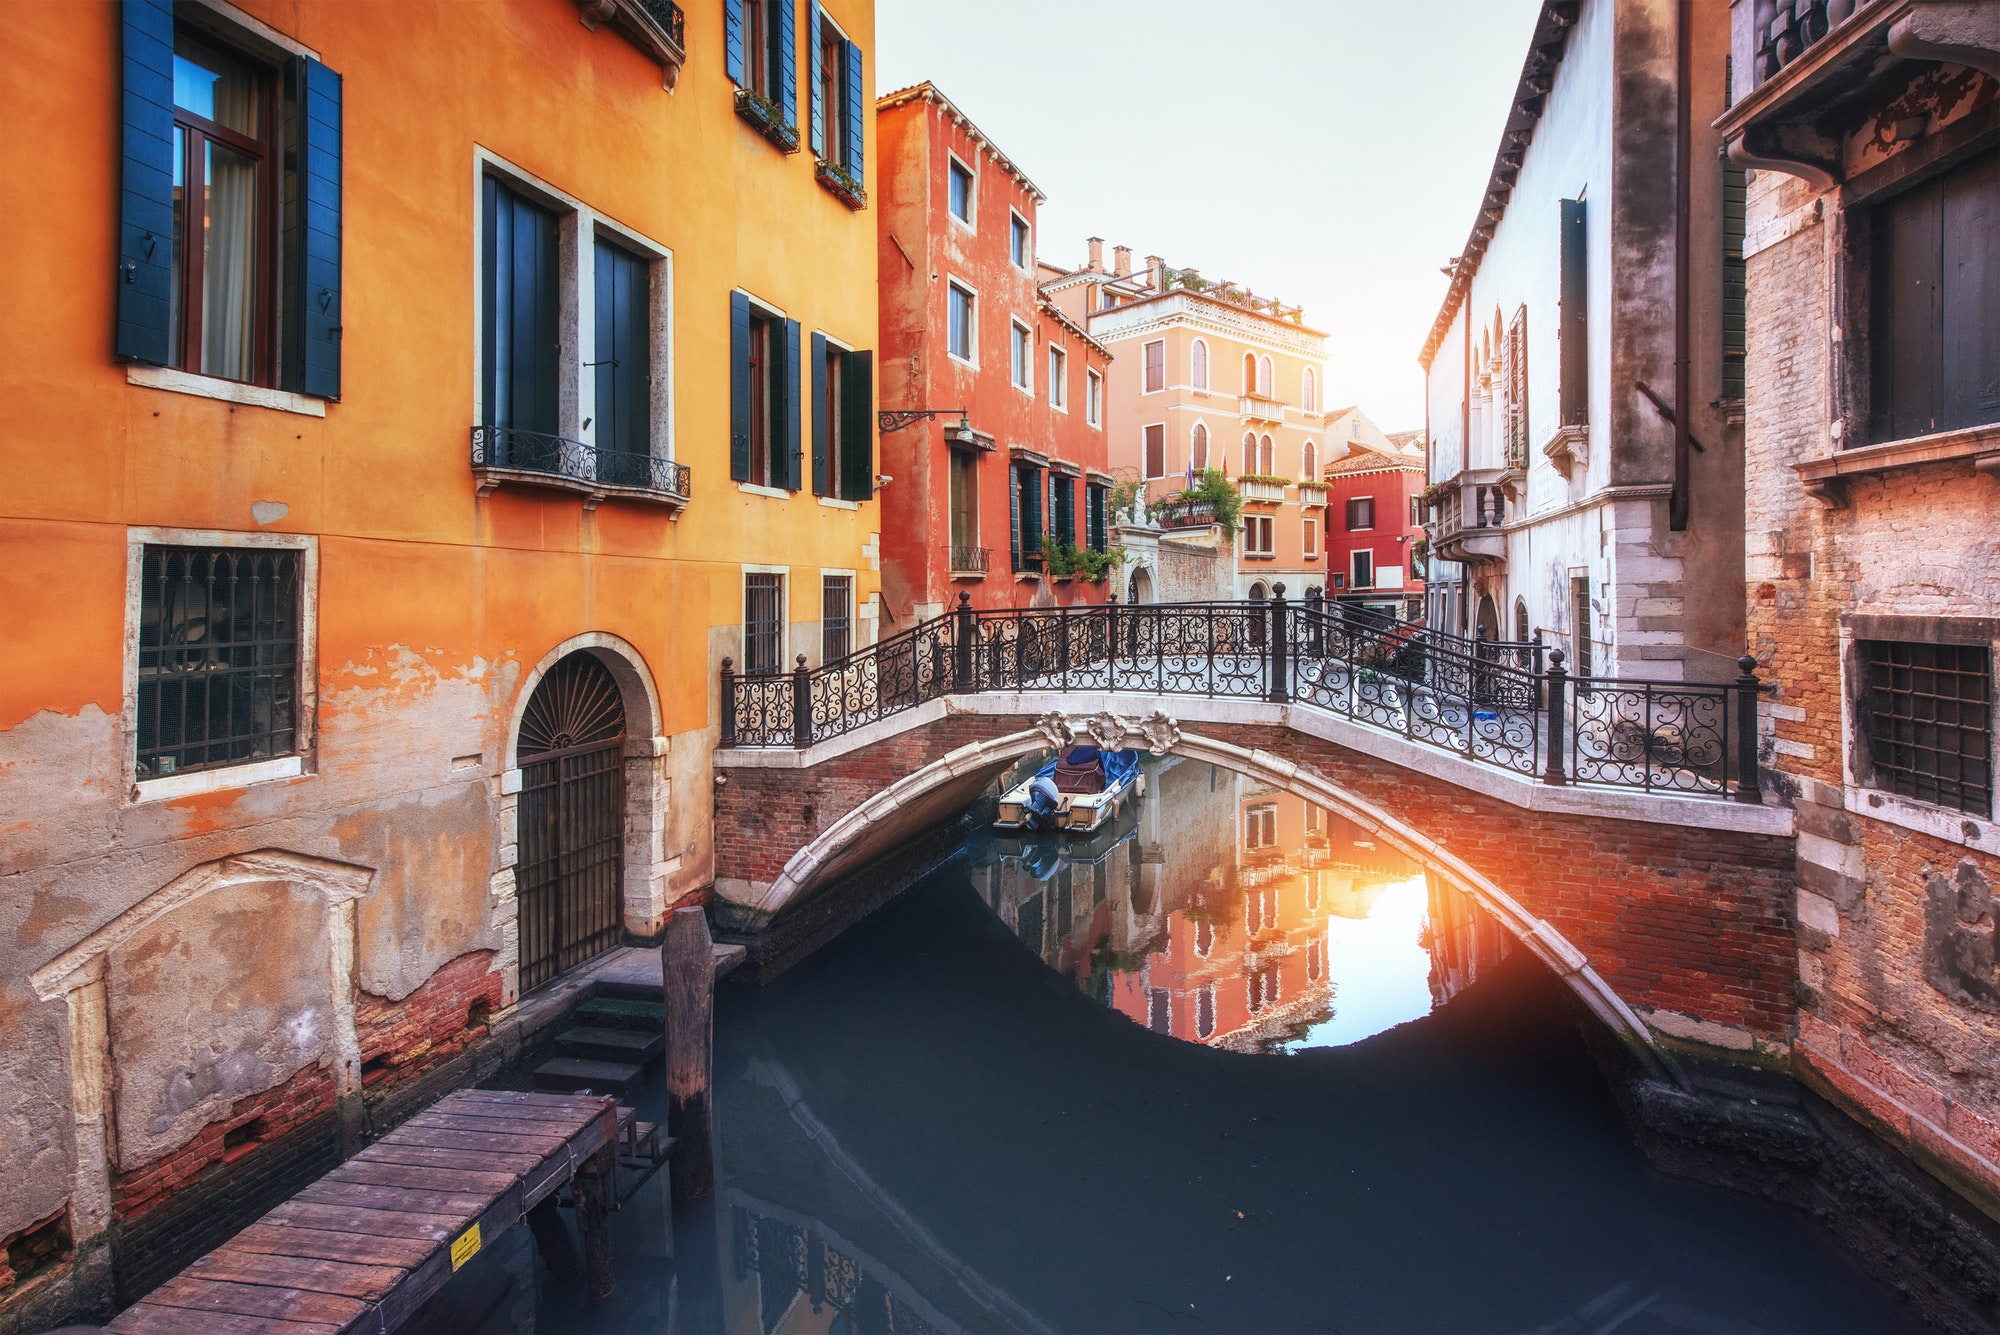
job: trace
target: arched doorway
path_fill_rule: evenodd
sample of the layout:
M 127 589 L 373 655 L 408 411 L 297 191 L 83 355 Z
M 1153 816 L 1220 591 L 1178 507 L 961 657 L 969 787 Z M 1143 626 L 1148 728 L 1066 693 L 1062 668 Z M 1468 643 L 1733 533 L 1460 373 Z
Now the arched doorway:
M 1152 602 L 1152 580 L 1149 572 L 1143 567 L 1135 567 L 1128 580 L 1127 603 L 1132 606 Z
M 589 651 L 579 651 L 562 658 L 538 684 L 521 719 L 517 748 L 522 785 L 519 799 L 517 884 L 521 992 L 528 992 L 617 943 L 621 918 L 625 823 L 624 747 L 627 725 L 619 687 L 610 670 Z
M 1476 623 L 1476 638 L 1488 640 L 1497 640 L 1500 635 L 1497 608 L 1491 595 L 1482 595 L 1477 606 Z

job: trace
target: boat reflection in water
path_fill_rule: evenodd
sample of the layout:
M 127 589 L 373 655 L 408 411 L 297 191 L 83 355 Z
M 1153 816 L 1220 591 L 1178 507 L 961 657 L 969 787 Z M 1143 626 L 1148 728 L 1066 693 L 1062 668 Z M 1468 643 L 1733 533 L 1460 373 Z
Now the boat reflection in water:
M 1350 821 L 1292 795 L 1211 765 L 1171 757 L 1147 762 L 1148 795 L 1090 838 L 1000 833 L 972 849 L 974 885 L 1023 943 L 1093 997 L 1159 1034 L 1237 1051 L 1268 1052 L 1348 1044 L 1429 1013 L 1503 958 L 1511 945 L 1501 928 L 1471 901 Z

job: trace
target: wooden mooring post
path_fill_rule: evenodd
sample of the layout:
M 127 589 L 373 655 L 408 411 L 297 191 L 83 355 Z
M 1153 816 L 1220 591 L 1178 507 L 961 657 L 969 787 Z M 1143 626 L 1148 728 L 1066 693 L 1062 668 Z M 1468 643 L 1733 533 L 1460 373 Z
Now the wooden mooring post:
M 668 1092 L 668 1132 L 673 1141 L 668 1160 L 674 1201 L 690 1201 L 710 1195 L 714 1186 L 714 1152 L 711 1121 L 714 967 L 713 946 L 704 910 L 700 906 L 676 909 L 669 918 L 661 952 L 665 1017 L 665 1057 Z

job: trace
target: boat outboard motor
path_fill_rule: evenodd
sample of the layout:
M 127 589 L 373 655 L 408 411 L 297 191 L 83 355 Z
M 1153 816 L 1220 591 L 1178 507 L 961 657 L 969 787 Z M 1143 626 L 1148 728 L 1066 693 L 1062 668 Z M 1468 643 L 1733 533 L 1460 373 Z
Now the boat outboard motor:
M 1044 776 L 1037 776 L 1030 784 L 1023 816 L 1032 829 L 1043 829 L 1053 824 L 1053 819 L 1060 806 L 1060 795 L 1053 780 Z

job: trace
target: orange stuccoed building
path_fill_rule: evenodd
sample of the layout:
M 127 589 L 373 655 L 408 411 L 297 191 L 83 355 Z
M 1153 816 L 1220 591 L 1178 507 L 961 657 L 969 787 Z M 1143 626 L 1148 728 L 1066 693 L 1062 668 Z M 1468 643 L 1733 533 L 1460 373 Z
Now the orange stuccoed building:
M 717 668 L 764 672 L 868 644 L 879 619 L 874 449 L 876 310 L 871 0 L 511 0 L 363 5 L 322 0 L 21 0 L 0 8 L 6 177 L 24 186 L 0 276 L 0 603 L 0 918 L 0 1257 L 0 1329 L 42 1329 L 146 1289 L 432 1092 L 517 1047 L 536 992 L 619 942 L 652 940 L 669 908 L 709 888 Z

